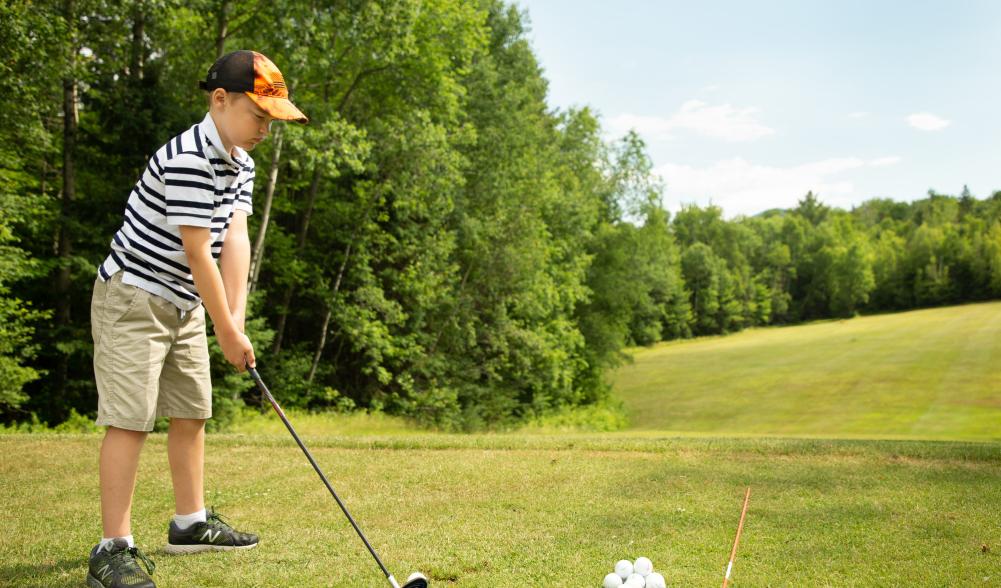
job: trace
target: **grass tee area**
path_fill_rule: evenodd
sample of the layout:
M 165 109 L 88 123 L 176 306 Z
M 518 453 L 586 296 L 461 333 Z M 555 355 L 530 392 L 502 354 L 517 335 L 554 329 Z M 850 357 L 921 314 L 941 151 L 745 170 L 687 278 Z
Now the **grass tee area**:
M 290 417 L 381 556 L 398 578 L 420 569 L 435 586 L 506 586 L 597 587 L 617 559 L 649 556 L 673 587 L 720 585 L 746 485 L 752 486 L 751 503 L 734 574 L 734 586 L 1001 586 L 1001 304 L 985 304 L 744 333 L 636 351 L 636 362 L 618 371 L 616 387 L 632 417 L 633 429 L 605 435 L 574 432 L 450 435 L 416 432 L 390 420 L 361 417 L 330 419 L 294 414 Z M 276 416 L 268 425 L 207 438 L 206 499 L 238 526 L 262 535 L 261 546 L 248 552 L 172 557 L 160 553 L 173 507 L 164 436 L 152 435 L 143 454 L 133 512 L 133 531 L 138 543 L 158 564 L 154 578 L 160 587 L 381 586 L 388 584 Z M 82 586 L 87 552 L 101 533 L 97 476 L 98 435 L 0 435 L 0 506 L 0 586 L 41 587 Z

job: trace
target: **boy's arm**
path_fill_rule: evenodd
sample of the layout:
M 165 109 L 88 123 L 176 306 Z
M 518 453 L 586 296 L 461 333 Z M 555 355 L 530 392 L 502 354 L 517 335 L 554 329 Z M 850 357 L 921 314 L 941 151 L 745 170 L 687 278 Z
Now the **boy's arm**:
M 207 311 L 212 319 L 218 340 L 227 360 L 241 372 L 244 368 L 244 360 L 252 366 L 256 365 L 252 346 L 248 338 L 238 329 L 228 306 L 226 288 L 219 270 L 211 253 L 211 234 L 209 228 L 181 225 L 179 228 L 183 245 L 197 290 Z
M 233 214 L 222 249 L 219 261 L 219 266 L 225 290 L 229 311 L 238 330 L 244 332 L 245 317 L 250 256 L 250 244 L 247 225 L 247 213 L 241 210 L 236 210 Z

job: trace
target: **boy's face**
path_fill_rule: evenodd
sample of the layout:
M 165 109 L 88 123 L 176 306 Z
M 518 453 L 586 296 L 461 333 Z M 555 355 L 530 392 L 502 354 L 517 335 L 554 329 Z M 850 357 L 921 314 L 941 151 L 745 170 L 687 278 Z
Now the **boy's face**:
M 250 151 L 268 136 L 271 123 L 274 119 L 244 94 L 239 92 L 227 92 L 223 90 L 217 90 L 212 97 L 213 118 L 216 122 L 218 131 L 223 141 Z

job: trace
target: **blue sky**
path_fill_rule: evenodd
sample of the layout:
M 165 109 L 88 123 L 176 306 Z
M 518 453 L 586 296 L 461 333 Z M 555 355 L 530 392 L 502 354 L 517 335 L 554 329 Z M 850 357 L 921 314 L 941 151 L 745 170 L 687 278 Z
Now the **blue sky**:
M 728 2 L 515 0 L 530 15 L 532 44 L 548 79 L 550 107 L 588 106 L 597 112 L 610 139 L 634 127 L 646 141 L 655 169 L 666 183 L 665 206 L 676 211 L 682 203 L 718 204 L 728 217 L 793 206 L 810 189 L 826 203 L 846 208 L 874 197 L 911 200 L 924 197 L 929 189 L 957 195 L 965 183 L 979 199 L 1001 189 L 1001 1 L 760 1 Z

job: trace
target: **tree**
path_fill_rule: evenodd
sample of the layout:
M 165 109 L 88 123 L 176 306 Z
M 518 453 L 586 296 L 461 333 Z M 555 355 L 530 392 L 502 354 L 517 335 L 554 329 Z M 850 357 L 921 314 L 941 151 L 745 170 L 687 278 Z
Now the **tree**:
M 795 210 L 795 213 L 802 217 L 815 226 L 817 226 L 826 219 L 830 209 L 826 206 L 822 204 L 817 195 L 810 190 L 803 199 L 799 201 L 798 206 Z

